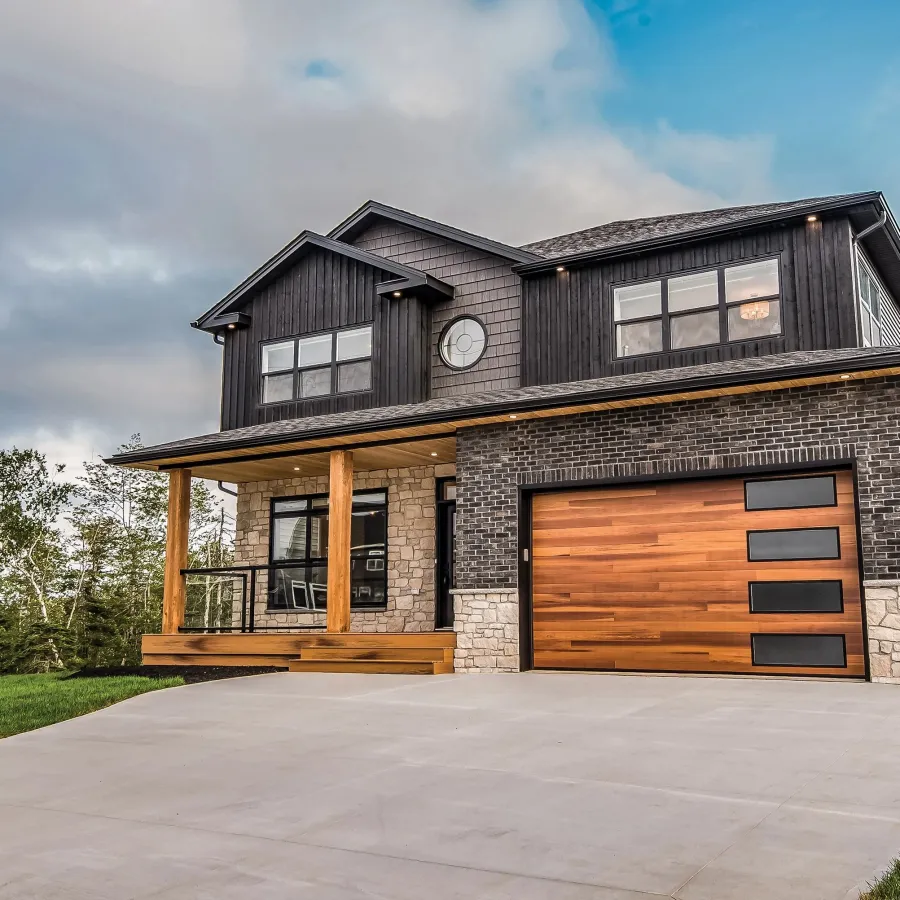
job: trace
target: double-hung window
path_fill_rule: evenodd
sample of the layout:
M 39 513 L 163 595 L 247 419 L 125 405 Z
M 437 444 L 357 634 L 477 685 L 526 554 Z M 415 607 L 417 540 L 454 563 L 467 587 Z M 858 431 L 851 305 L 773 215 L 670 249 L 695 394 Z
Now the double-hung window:
M 863 347 L 900 345 L 900 312 L 893 300 L 888 294 L 871 266 L 858 248 L 857 256 L 859 315 Z
M 328 495 L 310 495 L 301 497 L 281 498 L 272 500 L 268 605 L 270 609 L 301 611 L 321 611 L 327 608 L 327 591 L 329 500 Z M 387 496 L 383 490 L 354 493 L 351 520 L 351 608 L 383 608 L 386 602 Z
M 782 333 L 779 262 L 774 258 L 739 265 L 727 266 L 616 287 L 613 296 L 617 357 L 625 357 L 714 345 L 727 341 L 738 341 L 777 335 Z
M 261 369 L 262 377 L 261 394 L 263 403 L 273 403 L 301 399 L 308 399 L 336 394 L 372 390 L 372 325 L 332 331 L 262 345 Z

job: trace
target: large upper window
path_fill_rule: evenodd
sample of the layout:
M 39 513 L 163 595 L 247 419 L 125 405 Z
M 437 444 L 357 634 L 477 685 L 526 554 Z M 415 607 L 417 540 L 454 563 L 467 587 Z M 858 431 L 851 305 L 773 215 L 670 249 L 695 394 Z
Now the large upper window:
M 326 332 L 294 339 L 263 344 L 261 364 L 262 380 L 262 402 L 269 403 L 319 397 L 333 394 L 372 390 L 372 325 L 365 326 Z
M 894 346 L 900 343 L 900 318 L 895 305 L 862 253 L 858 251 L 857 255 L 858 267 L 858 293 L 861 334 L 863 346 Z
M 328 528 L 329 500 L 326 494 L 272 500 L 271 516 L 270 561 L 268 604 L 270 609 L 318 611 L 327 607 Z M 354 493 L 351 520 L 351 608 L 384 607 L 386 600 L 387 497 L 384 491 Z
M 624 357 L 719 344 L 724 340 L 737 341 L 778 335 L 782 332 L 779 269 L 779 259 L 767 259 L 744 264 L 717 268 L 614 288 L 613 294 L 617 357 Z

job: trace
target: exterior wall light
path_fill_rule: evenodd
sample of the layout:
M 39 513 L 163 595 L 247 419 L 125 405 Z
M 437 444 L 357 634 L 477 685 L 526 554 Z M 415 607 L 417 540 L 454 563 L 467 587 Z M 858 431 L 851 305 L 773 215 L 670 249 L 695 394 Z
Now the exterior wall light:
M 816 222 L 819 218 L 815 215 L 810 215 L 808 216 L 807 217 L 807 222 L 811 222 L 809 223 Z
M 517 419 L 517 415 L 513 414 L 510 414 L 509 417 L 511 419 Z
M 233 323 L 231 323 L 227 325 L 228 330 L 235 330 L 237 326 Z
M 402 297 L 402 292 L 400 291 L 394 291 L 393 294 L 394 298 L 398 298 Z
M 557 266 L 556 271 L 559 272 L 563 272 L 565 271 L 565 267 L 560 265 L 561 266 Z
M 852 377 L 848 374 L 843 374 L 839 377 L 843 380 L 848 380 Z
M 431 455 L 433 457 L 437 457 L 437 452 L 431 452 L 430 456 Z

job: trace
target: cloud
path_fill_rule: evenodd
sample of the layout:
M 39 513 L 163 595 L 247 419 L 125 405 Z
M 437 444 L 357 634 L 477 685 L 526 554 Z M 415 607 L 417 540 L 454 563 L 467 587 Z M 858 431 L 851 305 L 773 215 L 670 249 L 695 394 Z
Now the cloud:
M 267 0 L 44 0 L 39 4 L 0 0 L 0 193 L 0 399 L 5 415 L 0 446 L 14 433 L 73 434 L 76 423 L 112 448 L 138 427 L 151 442 L 215 428 L 220 351 L 187 324 L 304 227 L 325 232 L 370 196 L 515 244 L 616 219 L 767 197 L 771 146 L 763 139 L 685 135 L 666 125 L 645 134 L 615 132 L 601 117 L 603 98 L 621 79 L 607 35 L 576 0 L 334 0 L 324 3 Z

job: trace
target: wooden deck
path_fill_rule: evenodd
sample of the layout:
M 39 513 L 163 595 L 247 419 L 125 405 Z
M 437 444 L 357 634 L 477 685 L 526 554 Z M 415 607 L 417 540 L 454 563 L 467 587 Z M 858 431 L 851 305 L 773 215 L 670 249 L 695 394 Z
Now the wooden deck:
M 454 672 L 453 653 L 456 643 L 456 633 L 448 631 L 414 633 L 331 633 L 183 634 L 149 634 L 142 637 L 142 655 L 144 665 L 267 666 L 284 666 L 293 671 L 345 671 L 388 672 L 408 674 L 444 674 Z

